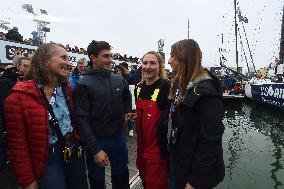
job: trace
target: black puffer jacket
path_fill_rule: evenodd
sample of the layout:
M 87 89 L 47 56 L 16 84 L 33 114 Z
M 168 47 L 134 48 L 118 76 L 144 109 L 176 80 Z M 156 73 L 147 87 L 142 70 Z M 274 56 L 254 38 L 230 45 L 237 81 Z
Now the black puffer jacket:
M 18 76 L 16 68 L 10 68 L 6 70 L 3 76 L 1 76 L 0 81 L 0 171 L 6 166 L 7 158 L 7 146 L 6 129 L 4 126 L 4 122 L 3 118 L 4 110 L 3 112 L 4 107 L 4 103 L 12 88 L 16 83 L 18 78 Z
M 85 76 L 85 77 L 79 80 L 74 91 L 75 109 L 77 116 L 81 138 L 86 144 L 88 150 L 93 154 L 95 154 L 101 150 L 97 143 L 97 139 L 102 139 L 111 137 L 123 126 L 125 113 L 131 112 L 131 95 L 129 91 L 127 82 L 120 76 L 112 73 L 109 71 L 102 71 L 90 70 Z
M 203 78 L 199 78 L 199 82 L 191 83 L 188 87 L 183 102 L 177 106 L 173 122 L 177 129 L 173 142 L 171 144 L 171 150 L 170 155 L 173 160 L 171 166 L 173 168 L 175 176 L 177 189 L 185 189 L 186 183 L 190 183 L 195 189 L 210 189 L 214 187 L 223 180 L 225 172 L 223 159 L 222 138 L 224 127 L 222 121 L 224 112 L 222 103 L 220 98 L 221 94 L 221 88 L 218 79 L 213 76 L 208 77 L 208 75 Z

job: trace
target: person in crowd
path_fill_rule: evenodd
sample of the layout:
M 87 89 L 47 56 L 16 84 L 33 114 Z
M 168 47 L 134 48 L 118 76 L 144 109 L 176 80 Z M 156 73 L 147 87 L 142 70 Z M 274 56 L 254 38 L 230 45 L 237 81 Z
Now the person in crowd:
M 86 73 L 87 63 L 85 59 L 83 58 L 82 58 L 78 60 L 77 65 L 74 69 L 72 73 L 69 78 L 70 83 L 73 89 L 74 89 L 79 79 L 81 79 Z
M 110 65 L 112 61 L 111 54 L 111 46 L 106 41 L 97 41 L 93 40 L 88 46 L 87 51 L 89 57 L 92 64 L 92 69 L 80 80 L 78 82 L 74 92 L 75 104 L 78 120 L 81 138 L 86 143 L 87 151 L 87 162 L 91 187 L 95 189 L 105 189 L 105 169 L 109 164 L 111 167 L 111 180 L 113 189 L 129 189 L 129 183 L 128 154 L 125 137 L 125 132 L 124 127 L 132 116 L 131 111 L 131 95 L 128 88 L 127 82 L 120 76 L 111 72 L 110 69 Z
M 7 67 L 4 71 L 0 79 L 0 125 L 2 125 L 3 115 L 3 108 L 6 97 L 9 95 L 11 88 L 17 83 L 15 82 L 22 81 L 24 78 L 24 76 L 26 73 L 30 64 L 30 59 L 29 59 L 25 57 L 20 57 L 14 60 L 17 62 L 15 63 L 16 67 L 12 66 Z
M 127 62 L 123 62 L 118 65 L 120 65 L 124 67 L 127 74 L 128 72 L 128 63 Z
M 114 68 L 116 74 L 117 74 L 123 77 L 125 80 L 126 81 L 128 82 L 127 72 L 124 66 L 120 65 L 115 66 L 115 70 Z
M 197 42 L 191 39 L 187 39 L 176 42 L 172 45 L 170 63 L 176 73 L 172 81 L 169 97 L 172 101 L 169 114 L 169 131 L 168 135 L 169 141 L 168 147 L 170 152 L 170 189 L 211 189 L 218 185 L 223 180 L 225 172 L 223 159 L 222 138 L 224 127 L 222 121 L 224 111 L 221 99 L 222 90 L 218 79 L 208 71 L 202 67 L 202 53 Z
M 69 44 L 67 44 L 65 48 L 66 48 L 67 52 L 70 52 L 72 50 Z
M 126 73 L 125 67 L 121 66 L 123 65 L 118 65 L 116 66 L 115 67 L 115 73 L 121 76 L 125 79 L 127 83 L 129 83 L 128 79 L 129 79 L 127 76 L 127 71 Z M 130 119 L 127 124 L 128 128 L 128 133 L 130 137 L 133 137 L 134 136 L 133 123 Z M 129 88 L 129 85 L 128 86 Z
M 17 69 L 18 71 L 19 79 L 21 82 L 24 78 L 25 74 L 26 74 L 28 69 L 30 65 L 31 59 L 28 57 L 23 57 L 19 58 L 16 64 Z
M 142 77 L 142 66 L 140 66 L 140 67 L 136 69 L 131 78 L 130 81 L 131 84 L 137 86 L 137 84 L 141 81 Z
M 84 157 L 84 153 L 79 141 L 72 100 L 71 87 L 68 86 L 67 70 L 68 60 L 68 56 L 67 52 L 62 45 L 54 43 L 47 43 L 40 45 L 34 54 L 29 70 L 26 75 L 26 82 L 18 82 L 12 89 L 10 94 L 5 101 L 4 110 L 5 125 L 7 129 L 8 137 L 8 147 L 11 166 L 16 176 L 17 184 L 24 189 L 48 189 L 52 188 L 69 189 L 87 189 L 88 187 Z
M 17 27 L 13 27 L 12 29 L 7 32 L 5 36 L 7 40 L 10 40 L 18 42 L 23 42 L 23 36 L 18 32 L 18 28 Z
M 78 47 L 79 46 L 75 46 L 73 51 L 75 52 L 79 52 L 80 51 Z
M 1 171 L 0 178 L 0 188 L 2 188 L 17 189 L 18 187 L 16 183 L 15 176 L 13 173 L 9 164 L 7 164 L 8 160 L 7 147 L 7 132 L 6 128 L 4 124 L 4 104 L 5 100 L 9 94 L 11 89 L 18 81 L 22 80 L 25 73 L 29 64 L 29 62 L 26 58 L 20 57 L 16 58 L 15 59 L 17 63 L 16 63 L 21 71 L 18 70 L 17 67 L 11 66 L 10 65 L 6 67 L 0 79 L 0 173 Z M 25 64 L 26 65 L 21 65 L 21 64 Z
M 9 95 L 10 91 L 12 88 L 16 83 L 16 82 L 24 80 L 24 76 L 26 73 L 30 64 L 30 59 L 29 59 L 25 57 L 20 57 L 14 60 L 16 60 L 16 64 L 15 62 L 16 67 L 12 66 L 6 68 L 3 73 L 0 79 L 0 125 L 2 132 L 4 132 L 3 119 L 3 112 L 4 114 L 3 108 L 6 97 Z M 1 152 L 5 152 L 7 150 L 1 150 Z M 1 146 L 5 148 L 7 147 L 5 146 Z
M 228 93 L 233 89 L 233 78 L 229 76 L 227 76 L 226 79 L 226 84 L 227 88 L 226 89 Z
M 135 85 L 135 75 L 137 68 L 137 66 L 136 65 L 132 65 L 131 68 L 130 72 L 128 73 L 129 85 Z
M 165 118 L 167 118 L 166 110 L 168 106 L 168 98 L 170 86 L 169 82 L 166 78 L 166 74 L 162 57 L 157 52 L 151 51 L 142 56 L 142 68 L 143 80 L 138 85 L 136 92 L 136 113 L 137 117 L 136 119 L 137 141 L 137 158 L 136 162 L 140 177 L 143 182 L 144 188 L 149 189 L 168 189 L 168 164 L 167 141 L 167 124 L 165 124 Z
M 84 53 L 85 55 L 86 51 L 84 48 L 80 48 L 79 54 L 80 53 Z
M 126 77 L 125 77 L 127 82 L 128 82 L 129 85 L 129 80 L 128 71 L 128 67 L 129 67 L 127 62 L 123 62 L 119 64 L 120 66 L 124 67 L 125 73 L 126 73 Z
M 0 40 L 6 40 L 6 36 L 4 35 L 7 35 L 3 32 L 0 32 Z
M 34 31 L 30 34 L 32 34 L 32 43 L 30 44 L 38 46 L 42 44 L 43 42 L 39 35 L 38 36 L 38 32 Z

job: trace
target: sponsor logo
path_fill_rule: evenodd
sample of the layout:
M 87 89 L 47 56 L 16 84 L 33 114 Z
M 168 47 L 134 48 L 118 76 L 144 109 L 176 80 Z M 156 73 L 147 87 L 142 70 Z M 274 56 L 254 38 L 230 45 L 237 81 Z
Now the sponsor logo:
M 273 88 L 272 86 L 268 86 L 266 87 L 260 87 L 261 94 L 262 95 L 260 96 L 271 97 L 279 99 L 284 99 L 284 88 L 281 88 L 277 87 Z
M 5 46 L 6 50 L 6 58 L 9 60 L 13 60 L 13 57 L 16 55 L 23 55 L 24 53 L 29 54 L 33 54 L 35 51 L 35 49 L 32 49 L 20 47 L 7 45 Z

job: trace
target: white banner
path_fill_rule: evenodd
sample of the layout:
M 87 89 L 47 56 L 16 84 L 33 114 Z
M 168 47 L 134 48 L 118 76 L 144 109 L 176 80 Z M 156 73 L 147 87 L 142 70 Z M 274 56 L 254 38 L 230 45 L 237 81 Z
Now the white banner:
M 3 64 L 12 64 L 13 57 L 16 55 L 22 55 L 26 53 L 27 54 L 33 54 L 37 48 L 37 46 L 28 45 L 21 43 L 8 41 L 4 40 L 0 40 L 0 63 Z M 80 58 L 84 58 L 87 60 L 88 60 L 88 56 L 84 54 L 69 52 L 68 51 L 69 58 L 69 62 L 74 66 L 76 66 L 78 61 Z
M 31 54 L 29 53 L 33 54 L 35 51 L 37 47 L 38 46 L 27 45 L 20 43 L 8 41 L 2 40 L 0 40 L 0 63 L 5 64 L 12 64 L 13 57 L 16 55 L 23 55 L 24 53 Z

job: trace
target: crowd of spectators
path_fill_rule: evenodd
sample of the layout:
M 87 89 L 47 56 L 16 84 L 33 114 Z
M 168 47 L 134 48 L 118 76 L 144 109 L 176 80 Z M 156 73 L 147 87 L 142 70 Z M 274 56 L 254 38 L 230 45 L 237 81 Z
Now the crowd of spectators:
M 70 47 L 70 46 L 68 43 L 65 47 L 65 49 L 69 52 L 73 52 L 87 54 L 87 53 L 86 49 L 82 48 L 77 47 L 79 46 Z
M 12 29 L 8 30 L 8 32 L 7 33 L 1 32 L 0 33 L 0 40 L 6 40 L 18 42 L 23 43 L 29 45 L 35 45 L 39 43 L 35 43 L 35 39 L 36 39 L 35 37 L 26 39 L 23 39 L 23 37 L 19 32 L 17 27 L 13 27 Z M 34 37 L 34 33 L 35 32 L 31 33 Z

